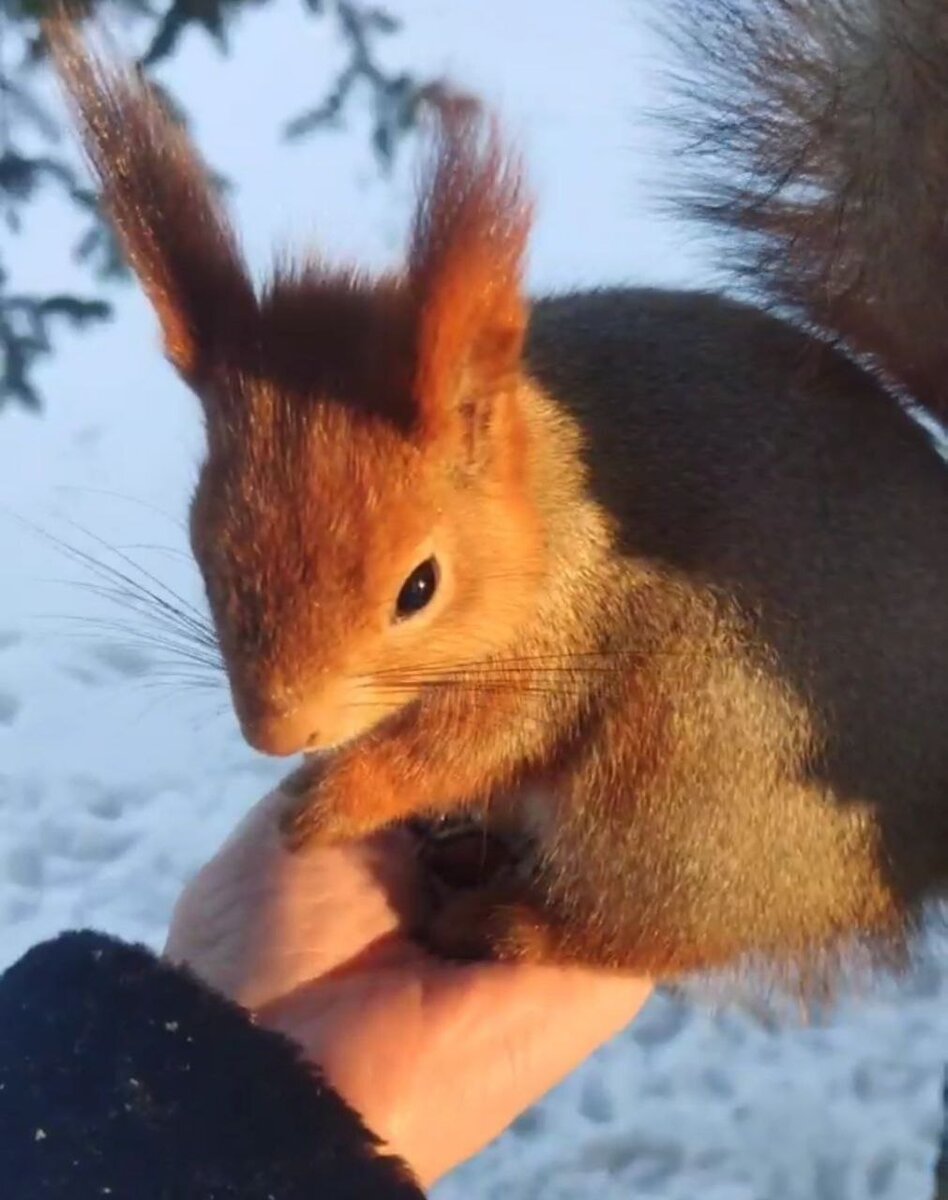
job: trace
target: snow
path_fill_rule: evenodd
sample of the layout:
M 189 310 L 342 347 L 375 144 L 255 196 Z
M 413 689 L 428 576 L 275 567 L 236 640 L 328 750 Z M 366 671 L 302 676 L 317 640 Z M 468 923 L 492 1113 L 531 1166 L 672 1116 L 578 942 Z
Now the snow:
M 50 537 L 200 605 L 202 593 L 187 554 L 183 520 L 201 446 L 196 407 L 157 354 L 154 325 L 144 302 L 131 290 L 118 296 L 120 317 L 105 329 L 68 340 L 40 380 L 49 407 L 42 420 L 7 410 L 0 424 L 0 966 L 61 928 L 91 925 L 159 948 L 172 902 L 188 876 L 281 771 L 242 746 L 224 694 L 172 674 L 159 647 L 144 647 L 119 626 L 137 619 L 85 585 L 105 582 Z M 948 1024 L 944 965 L 934 949 L 907 981 L 843 1006 L 823 1027 L 767 1030 L 734 1010 L 720 1013 L 659 996 L 633 1028 L 603 1050 L 489 1150 L 436 1189 L 439 1200 L 502 1197 L 749 1200 L 927 1200 L 941 1115 L 938 1097 Z M 526 148 L 541 204 L 531 272 L 537 286 L 630 281 L 698 283 L 709 278 L 699 245 L 651 205 L 663 168 L 660 140 L 644 119 L 645 107 L 662 105 L 654 39 L 642 23 L 643 7 L 611 0 L 575 4 L 509 0 L 401 0 L 406 32 L 385 48 L 386 56 L 422 71 L 445 71 L 498 100 Z M 410 176 L 406 159 L 389 182 L 378 177 L 366 147 L 364 116 L 347 131 L 288 148 L 277 141 L 276 124 L 311 99 L 339 50 L 319 23 L 304 24 L 290 5 L 246 16 L 235 59 L 225 64 L 194 38 L 167 77 L 196 112 L 195 131 L 208 157 L 239 183 L 235 204 L 253 262 L 265 263 L 271 243 L 310 240 L 375 265 L 392 259 L 404 229 Z M 74 226 L 51 198 L 31 214 L 27 235 L 3 248 L 23 286 L 85 282 L 67 261 Z

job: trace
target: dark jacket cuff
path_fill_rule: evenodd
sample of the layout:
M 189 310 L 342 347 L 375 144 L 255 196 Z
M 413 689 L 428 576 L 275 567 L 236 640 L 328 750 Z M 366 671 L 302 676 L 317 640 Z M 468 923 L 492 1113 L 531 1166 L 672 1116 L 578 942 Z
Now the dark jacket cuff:
M 390 1200 L 418 1200 L 422 1195 L 402 1163 L 378 1153 L 377 1142 L 359 1118 L 306 1062 L 290 1040 L 254 1025 L 246 1012 L 148 952 L 93 933 L 70 933 L 32 949 L 0 979 L 0 1193 L 11 1200 L 81 1200 L 111 1196 L 119 1200 Z

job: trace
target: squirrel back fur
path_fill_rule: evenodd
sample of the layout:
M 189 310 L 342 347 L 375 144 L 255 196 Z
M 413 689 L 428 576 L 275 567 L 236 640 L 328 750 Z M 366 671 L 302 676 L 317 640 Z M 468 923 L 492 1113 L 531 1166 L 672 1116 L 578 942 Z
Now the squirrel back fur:
M 288 839 L 355 837 L 412 815 L 466 810 L 533 840 L 535 855 L 524 869 L 457 896 L 430 916 L 423 936 L 445 953 L 592 962 L 665 976 L 759 960 L 798 976 L 862 946 L 895 953 L 948 876 L 948 471 L 902 398 L 944 413 L 938 368 L 937 208 L 941 163 L 927 177 L 927 207 L 911 207 L 919 181 L 890 177 L 898 157 L 917 150 L 917 170 L 937 137 L 936 80 L 948 85 L 948 36 L 931 1 L 877 0 L 871 21 L 837 0 L 714 1 L 695 14 L 709 72 L 695 101 L 702 148 L 722 170 L 697 207 L 742 234 L 750 282 L 807 329 L 719 295 L 614 288 L 528 302 L 520 284 L 531 208 L 517 160 L 475 103 L 445 90 L 431 96 L 438 129 L 403 271 L 376 280 L 317 261 L 277 269 L 262 291 L 251 285 L 233 234 L 194 148 L 133 74 L 93 54 L 68 21 L 49 26 L 57 63 L 118 234 L 160 318 L 167 353 L 204 407 L 209 451 L 192 507 L 192 536 L 238 714 L 248 741 L 271 754 L 310 753 L 286 788 L 296 796 L 285 823 Z M 917 112 L 928 139 L 894 144 L 886 97 L 897 82 L 899 113 Z M 915 65 L 919 35 L 940 38 Z M 895 38 L 896 14 L 914 22 Z M 746 177 L 727 177 L 737 155 Z

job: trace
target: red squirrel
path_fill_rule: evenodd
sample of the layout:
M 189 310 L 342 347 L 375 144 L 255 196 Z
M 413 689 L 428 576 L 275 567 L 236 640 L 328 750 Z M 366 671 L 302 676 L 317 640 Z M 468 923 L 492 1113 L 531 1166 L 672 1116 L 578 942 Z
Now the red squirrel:
M 667 979 L 758 960 L 795 971 L 858 947 L 895 957 L 948 880 L 948 469 L 906 404 L 948 417 L 948 18 L 935 0 L 702 0 L 692 11 L 696 70 L 687 89 L 698 181 L 684 199 L 736 235 L 727 252 L 765 302 L 757 305 L 710 293 L 615 287 L 529 300 L 521 278 L 533 207 L 519 159 L 483 107 L 445 89 L 431 100 L 437 124 L 402 270 L 377 278 L 315 258 L 278 266 L 260 289 L 251 282 L 230 223 L 196 151 L 137 74 L 99 52 L 65 19 L 48 26 L 55 60 L 114 227 L 160 321 L 167 356 L 203 405 L 208 451 L 191 509 L 191 535 L 244 737 L 263 753 L 307 756 L 288 786 L 287 842 L 357 838 L 416 816 L 472 812 L 490 828 L 529 839 L 529 862 L 446 898 L 428 914 L 423 936 L 444 955 L 594 964 Z

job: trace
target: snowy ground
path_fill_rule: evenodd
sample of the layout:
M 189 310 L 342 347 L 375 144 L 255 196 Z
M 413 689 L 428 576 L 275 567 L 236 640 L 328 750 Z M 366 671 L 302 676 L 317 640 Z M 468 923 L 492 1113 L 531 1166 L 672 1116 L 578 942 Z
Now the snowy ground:
M 826 1028 L 766 1033 L 735 1013 L 718 1018 L 658 998 L 632 1030 L 602 1052 L 488 1152 L 438 1189 L 440 1200 L 482 1197 L 706 1200 L 928 1200 L 939 1115 L 938 1090 L 948 1031 L 945 970 L 932 958 L 899 991 L 845 1008 Z M 173 899 L 188 875 L 278 772 L 240 745 L 222 692 L 205 692 L 167 675 L 159 651 L 146 652 L 96 620 L 121 621 L 121 610 L 76 585 L 95 576 L 0 510 L 0 966 L 61 927 L 91 925 L 158 946 Z M 499 99 L 528 148 L 542 205 L 532 274 L 538 285 L 636 280 L 678 283 L 699 280 L 703 264 L 680 230 L 649 213 L 647 185 L 659 178 L 656 145 L 641 123 L 642 106 L 661 102 L 651 69 L 654 46 L 637 19 L 641 1 L 587 0 L 583 6 L 539 0 L 401 0 L 407 30 L 386 53 L 421 70 L 448 70 Z M 162 581 L 201 602 L 180 526 L 199 450 L 197 414 L 156 353 L 153 324 L 142 302 L 129 292 L 112 327 L 69 343 L 41 380 L 50 405 L 42 421 L 11 411 L 0 416 L 0 506 L 122 569 L 97 538 L 121 550 Z M 336 49 L 315 24 L 307 37 L 291 5 L 253 18 L 235 63 L 223 66 L 199 44 L 190 46 L 170 78 L 198 115 L 196 131 L 208 155 L 240 184 L 236 207 L 254 260 L 261 262 L 273 240 L 315 235 L 323 244 L 379 263 L 393 253 L 405 223 L 406 174 L 387 184 L 376 177 L 360 127 L 287 150 L 273 136 L 278 119 L 304 106 Z M 63 281 L 71 228 L 52 201 L 34 214 L 29 234 L 8 248 L 24 285 Z

